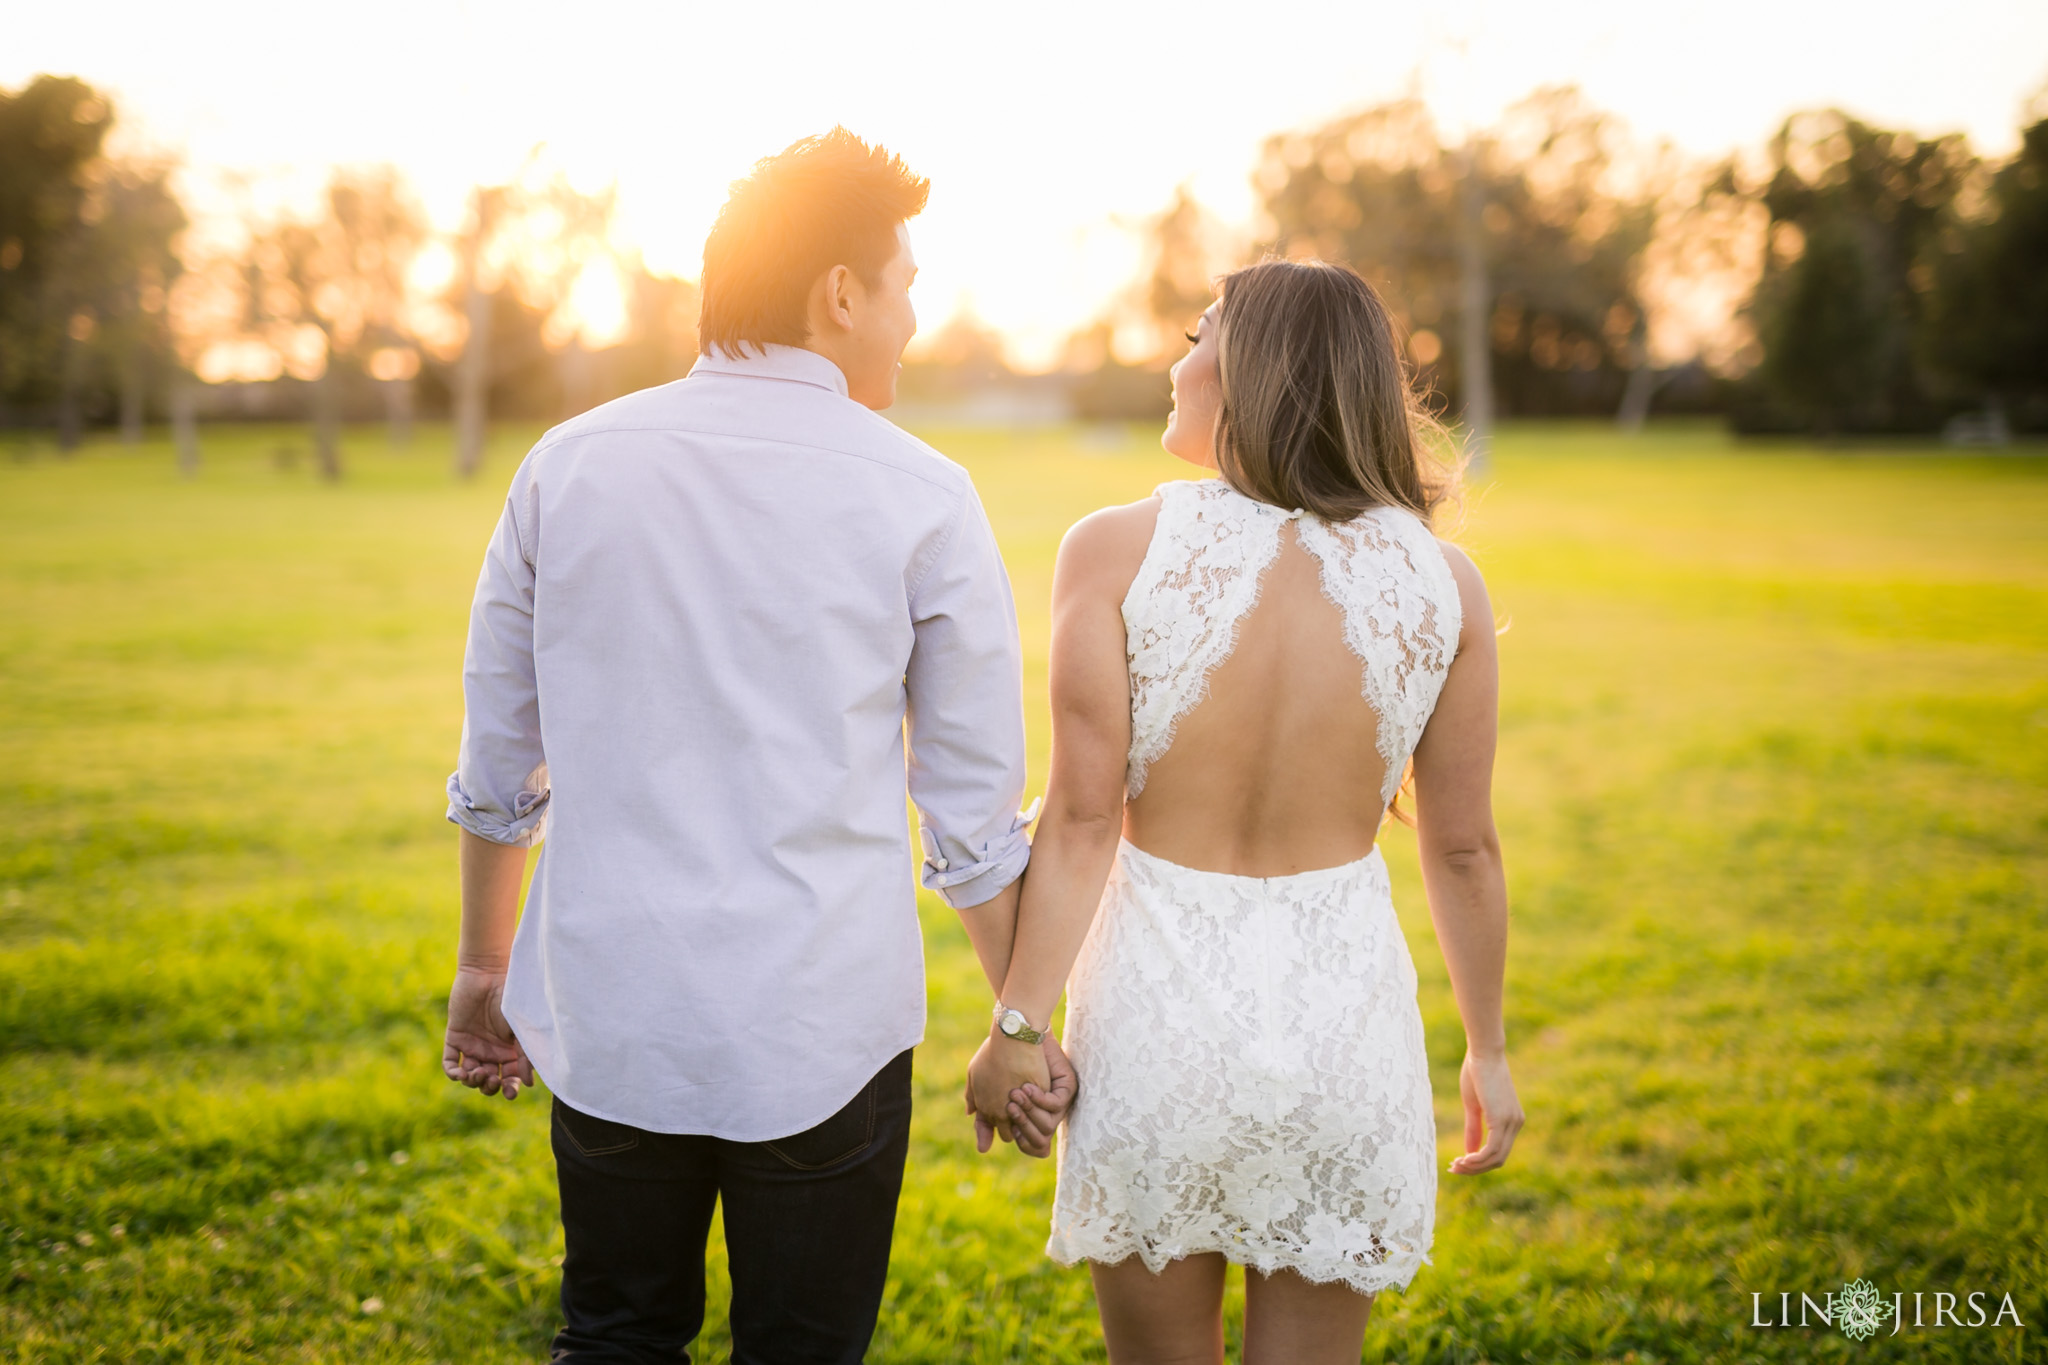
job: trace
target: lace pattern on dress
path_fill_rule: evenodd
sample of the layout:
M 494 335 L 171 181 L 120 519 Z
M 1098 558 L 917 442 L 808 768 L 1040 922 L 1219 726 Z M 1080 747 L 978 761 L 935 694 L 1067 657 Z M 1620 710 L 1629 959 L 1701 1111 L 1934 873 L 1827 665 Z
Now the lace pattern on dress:
M 1248 498 L 1218 478 L 1160 484 L 1161 506 L 1151 543 L 1123 603 L 1133 710 L 1126 797 L 1141 794 L 1150 767 L 1172 744 L 1177 722 L 1207 696 L 1209 675 L 1233 652 L 1239 623 L 1258 603 L 1262 575 L 1278 553 L 1283 524 L 1294 519 L 1303 547 L 1318 558 L 1323 593 L 1342 613 L 1347 645 L 1363 665 L 1363 695 L 1380 718 L 1376 742 L 1386 768 L 1381 801 L 1390 802 L 1434 706 L 1456 649 L 1462 618 L 1457 586 L 1442 551 L 1421 521 L 1403 508 L 1372 508 L 1347 523 L 1335 524 Z
M 1318 559 L 1323 593 L 1343 614 L 1347 644 L 1364 665 L 1364 695 L 1379 717 L 1377 748 L 1386 765 L 1381 802 L 1391 802 L 1438 698 L 1457 648 L 1463 612 L 1456 583 L 1441 548 L 1418 517 L 1404 509 L 1378 506 L 1339 526 L 1304 517 L 1298 533 L 1304 547 Z
M 1385 864 L 1378 851 L 1346 866 L 1266 879 L 1193 871 L 1125 843 L 1071 981 L 1066 1046 L 1085 1083 L 1061 1134 L 1049 1255 L 1063 1263 L 1120 1261 L 1135 1253 L 1155 1274 L 1170 1260 L 1211 1251 L 1268 1273 L 1286 1267 L 1315 1282 L 1342 1281 L 1361 1293 L 1406 1286 L 1430 1257 L 1437 1186 L 1435 1124 L 1413 962 L 1392 905 Z
M 1134 799 L 1143 789 L 1149 767 L 1170 748 L 1177 721 L 1206 696 L 1208 675 L 1233 652 L 1238 622 L 1257 604 L 1261 574 L 1279 552 L 1281 524 L 1294 514 L 1239 495 L 1220 480 L 1166 482 L 1155 490 L 1162 503 L 1150 546 L 1123 604 L 1132 693 L 1132 725 L 1126 795 Z

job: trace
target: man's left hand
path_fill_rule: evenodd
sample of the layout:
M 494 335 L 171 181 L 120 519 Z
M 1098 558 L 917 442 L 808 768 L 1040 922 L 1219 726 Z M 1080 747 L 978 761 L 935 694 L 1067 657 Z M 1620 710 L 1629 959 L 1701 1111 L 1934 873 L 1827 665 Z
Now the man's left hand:
M 488 1095 L 503 1093 L 508 1100 L 515 1100 L 521 1087 L 534 1084 L 534 1070 L 501 1010 L 505 975 L 461 968 L 451 988 L 442 1067 L 448 1078 Z
M 1008 1111 L 1016 1144 L 1026 1155 L 1042 1158 L 1051 1154 L 1056 1128 L 1064 1119 L 1078 1092 L 1077 1073 L 1054 1036 L 1048 1033 L 1043 1044 L 1048 1065 L 1050 1085 L 1044 1089 L 1028 1082 L 1011 1093 Z
M 1042 1158 L 1051 1153 L 1053 1134 L 1078 1090 L 1078 1077 L 1055 1037 L 1049 1031 L 1037 1049 L 992 1036 L 978 1051 L 969 1068 L 966 1107 L 974 1117 L 978 1151 L 988 1152 L 994 1138 L 1015 1142 L 1026 1155 Z

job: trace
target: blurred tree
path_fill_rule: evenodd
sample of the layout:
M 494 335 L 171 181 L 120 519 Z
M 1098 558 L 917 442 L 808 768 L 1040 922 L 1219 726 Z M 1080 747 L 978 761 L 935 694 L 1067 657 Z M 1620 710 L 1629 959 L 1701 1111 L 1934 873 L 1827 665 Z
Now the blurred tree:
M 385 166 L 360 171 L 336 173 L 327 190 L 327 208 L 344 252 L 345 269 L 324 287 L 331 309 L 352 330 L 352 335 L 330 331 L 330 340 L 342 339 L 341 355 L 353 368 L 368 374 L 386 388 L 391 443 L 402 445 L 409 435 L 411 379 L 418 369 L 417 344 L 405 324 L 409 270 L 426 237 L 425 218 L 394 168 Z M 332 387 L 329 383 L 329 413 L 333 411 Z
M 170 353 L 164 302 L 181 266 L 172 244 L 187 222 L 169 186 L 170 167 L 161 163 L 110 160 L 102 151 L 115 114 L 106 98 L 75 78 L 41 76 L 18 93 L 0 92 L 0 421 L 13 406 L 54 412 L 62 446 L 70 450 L 80 439 L 87 407 L 115 388 L 125 436 L 139 439 L 147 392 Z
M 1575 89 L 1541 90 L 1507 111 L 1493 150 L 1500 168 L 1487 178 L 1488 254 L 1497 288 L 1491 326 L 1502 367 L 1501 390 L 1511 412 L 1563 412 L 1586 406 L 1613 412 L 1625 390 L 1625 378 L 1641 369 L 1652 302 L 1642 294 L 1642 266 L 1677 169 L 1668 148 L 1644 149 L 1629 142 L 1617 121 L 1590 106 Z M 1503 303 L 1524 322 L 1514 341 L 1503 346 Z
M 482 278 L 486 253 L 493 244 L 509 190 L 505 187 L 478 187 L 472 192 L 469 224 L 455 242 L 460 269 L 457 283 L 465 336 L 462 352 L 454 370 L 455 470 L 459 477 L 469 478 L 480 467 L 484 445 L 491 363 L 492 299 Z
M 1615 420 L 1625 430 L 1639 430 L 1648 417 L 1653 397 L 1673 383 L 1692 390 L 1695 401 L 1724 387 L 1714 376 L 1740 373 L 1756 364 L 1755 336 L 1741 308 L 1759 273 L 1768 216 L 1746 188 L 1734 157 L 1720 163 L 1656 167 L 1659 219 L 1637 267 L 1635 291 L 1646 307 L 1627 321 L 1628 375 Z
M 469 221 L 454 243 L 459 267 L 455 289 L 464 326 L 463 352 L 452 373 L 457 430 L 456 473 L 468 478 L 480 467 L 493 388 L 505 376 L 543 367 L 552 371 L 550 386 L 559 398 L 589 398 L 591 380 L 583 336 L 567 306 L 579 277 L 594 264 L 608 261 L 610 224 L 616 201 L 615 189 L 596 195 L 581 193 L 560 173 L 542 181 L 532 178 L 533 157 L 520 177 L 504 185 L 477 188 L 473 193 Z
M 1476 138 L 1468 138 L 1458 155 L 1460 212 L 1458 216 L 1459 302 L 1458 353 L 1460 357 L 1466 452 L 1473 472 L 1483 471 L 1491 455 L 1496 404 L 1489 327 L 1493 304 L 1488 255 L 1486 211 L 1491 206 L 1481 168 L 1481 151 Z
M 109 104 L 85 83 L 69 77 L 40 76 L 19 92 L 0 91 L 0 406 L 44 406 L 57 396 L 64 373 L 76 373 L 71 314 L 61 307 L 68 285 L 63 268 L 84 228 L 83 215 L 88 192 L 87 168 L 98 159 L 113 117 Z
M 1502 410 L 1517 415 L 1614 409 L 1639 356 L 1634 334 L 1649 310 L 1638 290 L 1640 260 L 1655 230 L 1666 171 L 1626 139 L 1619 124 L 1570 87 L 1532 93 L 1464 148 L 1446 149 L 1425 106 L 1415 98 L 1379 105 L 1311 130 L 1270 138 L 1255 176 L 1281 253 L 1347 261 L 1378 286 L 1407 329 L 1410 354 L 1423 380 L 1462 402 L 1479 355 L 1468 331 L 1452 327 L 1468 308 L 1467 280 L 1482 291 L 1491 387 Z
M 1412 98 L 1376 106 L 1312 130 L 1271 137 L 1265 143 L 1254 178 L 1276 230 L 1274 246 L 1282 255 L 1346 261 L 1373 280 L 1411 327 L 1440 328 L 1453 311 L 1459 278 L 1460 169 L 1442 144 L 1425 104 Z
M 1068 337 L 1063 368 L 1075 376 L 1069 397 L 1076 417 L 1103 422 L 1160 420 L 1165 417 L 1172 407 L 1170 379 L 1162 363 L 1130 364 L 1117 358 L 1114 326 L 1105 319 Z
M 161 164 L 131 163 L 107 166 L 88 201 L 87 216 L 92 228 L 81 241 L 78 293 L 86 298 L 98 321 L 98 343 L 118 386 L 122 440 L 131 445 L 141 441 L 149 395 L 174 382 L 175 356 L 169 325 L 168 294 L 184 271 L 175 243 L 189 221 L 169 183 L 170 168 Z
M 1904 334 L 1873 258 L 1875 254 L 1854 222 L 1827 216 L 1801 242 L 1796 268 L 1788 269 L 1775 282 L 1761 336 L 1765 348 L 1764 381 L 1793 408 L 1806 414 L 1816 432 L 1827 436 L 1845 428 L 1878 424 L 1874 409 L 1904 352 Z
M 245 325 L 283 355 L 287 371 L 312 383 L 314 441 L 317 465 L 325 478 L 341 477 L 338 433 L 340 372 L 345 364 L 363 368 L 369 352 L 401 338 L 398 328 L 407 268 L 424 235 L 424 224 L 394 169 L 383 167 L 369 170 L 338 170 L 331 176 L 318 217 L 283 217 L 253 232 L 243 264 Z
M 701 298 L 697 285 L 690 280 L 653 273 L 636 259 L 628 273 L 628 327 L 617 348 L 618 364 L 610 380 L 613 391 L 620 394 L 666 383 L 686 376 L 699 352 L 697 326 Z
M 927 338 L 920 336 L 917 350 L 904 362 L 898 386 L 899 395 L 907 400 L 928 401 L 956 400 L 1005 380 L 1012 374 L 1005 359 L 1002 338 L 979 317 L 969 302 L 963 300 L 952 316 Z
M 1838 110 L 1798 114 L 1787 120 L 1770 145 L 1771 172 L 1757 195 L 1769 214 L 1769 246 L 1750 306 L 1764 354 L 1737 420 L 1748 426 L 1792 424 L 1827 436 L 1846 431 L 1933 427 L 1943 414 L 1934 394 L 1938 384 L 1921 362 L 1915 339 L 1924 321 L 1937 241 L 1953 221 L 1957 199 L 1979 170 L 1977 162 L 1960 134 L 1931 139 L 1874 128 Z
M 1194 197 L 1187 183 L 1177 186 L 1170 206 L 1148 223 L 1147 239 L 1148 269 L 1142 281 L 1141 308 L 1133 310 L 1135 323 L 1150 330 L 1150 357 L 1177 357 L 1186 347 L 1185 335 L 1215 297 L 1215 280 L 1226 260 L 1217 248 L 1217 230 L 1213 220 Z
M 1970 220 L 1947 226 L 1936 245 L 1921 357 L 1953 394 L 1985 405 L 2023 430 L 2048 430 L 2048 118 L 2041 118 L 2023 131 L 2020 151 L 1991 177 L 1982 211 Z
M 1164 417 L 1170 406 L 1170 387 L 1163 371 L 1187 348 L 1185 336 L 1215 297 L 1215 280 L 1238 256 L 1220 226 L 1183 182 L 1164 211 L 1145 219 L 1140 228 L 1142 244 L 1141 266 L 1130 284 L 1113 298 L 1101 316 L 1068 339 L 1064 368 L 1077 375 L 1071 397 L 1078 415 L 1093 420 L 1140 420 Z

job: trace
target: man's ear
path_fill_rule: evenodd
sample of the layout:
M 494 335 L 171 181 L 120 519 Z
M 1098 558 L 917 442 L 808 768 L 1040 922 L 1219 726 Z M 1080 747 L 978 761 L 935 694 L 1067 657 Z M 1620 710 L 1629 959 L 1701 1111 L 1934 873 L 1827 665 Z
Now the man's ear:
M 850 330 L 853 324 L 852 308 L 855 283 L 852 270 L 844 265 L 835 265 L 828 270 L 823 278 L 823 302 L 827 318 L 841 328 Z

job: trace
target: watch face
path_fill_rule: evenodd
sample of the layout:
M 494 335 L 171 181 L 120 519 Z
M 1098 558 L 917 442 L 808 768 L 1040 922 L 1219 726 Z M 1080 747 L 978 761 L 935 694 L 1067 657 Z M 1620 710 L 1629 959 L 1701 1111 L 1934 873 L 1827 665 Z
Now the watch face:
M 1005 1011 L 998 1022 L 999 1030 L 1007 1036 L 1014 1037 L 1027 1026 L 1026 1018 L 1019 1010 L 1012 1009 Z

